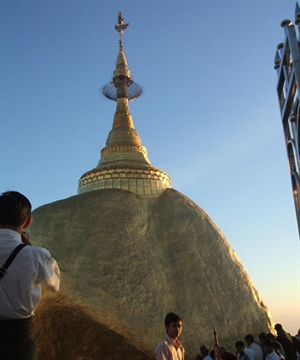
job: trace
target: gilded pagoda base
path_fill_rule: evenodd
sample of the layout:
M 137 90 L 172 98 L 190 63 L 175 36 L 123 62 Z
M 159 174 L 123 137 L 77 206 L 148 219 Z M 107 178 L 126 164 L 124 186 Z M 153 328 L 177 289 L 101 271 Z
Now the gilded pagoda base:
M 148 197 L 161 195 L 166 189 L 171 188 L 171 181 L 169 176 L 163 171 L 151 166 L 148 167 L 144 166 L 132 168 L 134 167 L 114 166 L 116 167 L 100 168 L 96 168 L 86 173 L 80 178 L 78 186 L 78 192 L 79 194 L 101 189 L 113 189 L 111 188 L 126 190 L 134 193 L 140 196 L 144 196 Z

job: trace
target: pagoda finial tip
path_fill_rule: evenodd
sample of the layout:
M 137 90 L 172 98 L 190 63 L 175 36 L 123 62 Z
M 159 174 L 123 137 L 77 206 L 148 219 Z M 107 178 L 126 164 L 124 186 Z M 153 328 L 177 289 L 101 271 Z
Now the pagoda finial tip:
M 123 45 L 122 40 L 123 31 L 126 30 L 130 23 L 124 24 L 124 19 L 121 12 L 119 12 L 118 15 L 118 22 L 115 26 L 116 31 L 119 33 L 119 49 L 121 50 L 123 49 Z

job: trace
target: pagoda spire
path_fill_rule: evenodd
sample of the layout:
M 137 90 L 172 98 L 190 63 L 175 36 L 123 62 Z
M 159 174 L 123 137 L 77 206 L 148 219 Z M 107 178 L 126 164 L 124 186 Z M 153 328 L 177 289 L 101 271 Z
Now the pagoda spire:
M 123 32 L 128 28 L 129 24 L 124 24 L 124 20 L 121 13 L 118 14 L 118 23 L 114 26 L 119 34 L 119 50 L 112 81 L 103 87 L 102 92 L 104 96 L 111 100 L 116 101 L 116 110 L 114 116 L 112 128 L 108 135 L 106 145 L 101 151 L 100 159 L 96 168 L 86 173 L 80 178 L 79 183 L 78 192 L 81 193 L 93 190 L 108 188 L 118 188 L 131 191 L 139 195 L 156 196 L 162 193 L 166 188 L 170 188 L 171 181 L 168 175 L 162 171 L 153 167 L 150 162 L 147 156 L 147 149 L 142 146 L 140 138 L 134 126 L 128 103 L 141 95 L 143 89 L 132 79 L 128 66 L 123 47 Z
M 103 87 L 102 93 L 109 99 L 117 102 L 116 110 L 114 116 L 113 125 L 107 139 L 106 146 L 101 152 L 101 158 L 98 165 L 104 164 L 112 161 L 116 164 L 115 150 L 111 147 L 117 147 L 119 155 L 119 160 L 123 162 L 127 160 L 141 164 L 151 164 L 147 157 L 147 150 L 141 146 L 141 141 L 137 132 L 134 128 L 134 124 L 130 112 L 128 103 L 141 95 L 142 91 L 140 86 L 134 82 L 132 77 L 128 68 L 127 62 L 123 48 L 123 41 L 122 39 L 123 31 L 128 28 L 129 24 L 124 24 L 124 20 L 120 12 L 118 15 L 118 22 L 115 27 L 119 34 L 119 51 L 114 72 L 112 81 Z M 126 143 L 126 149 L 122 149 Z M 131 149 L 127 146 L 132 146 Z

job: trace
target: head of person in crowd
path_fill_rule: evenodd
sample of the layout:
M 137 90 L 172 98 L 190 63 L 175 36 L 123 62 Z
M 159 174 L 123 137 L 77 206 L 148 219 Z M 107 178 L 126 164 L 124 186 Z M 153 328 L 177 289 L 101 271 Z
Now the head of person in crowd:
M 225 347 L 224 347 L 219 347 L 219 351 L 220 355 L 228 351 L 227 350 Z
M 245 345 L 244 347 L 244 342 L 240 340 L 236 342 L 235 345 L 236 348 L 238 353 L 241 354 L 245 351 L 244 350 Z
M 224 360 L 236 360 L 236 356 L 229 352 L 228 351 L 225 347 L 219 347 L 219 351 L 221 359 Z
M 275 339 L 275 335 L 269 332 L 268 334 L 267 332 L 267 339 L 274 341 Z
M 274 350 L 274 342 L 272 340 L 268 339 L 263 343 L 263 345 L 265 353 L 269 354 L 273 352 Z
M 205 356 L 209 355 L 209 347 L 207 345 L 203 345 L 200 347 L 200 351 L 203 357 L 207 357 Z
M 165 318 L 165 327 L 167 335 L 172 339 L 175 340 L 181 335 L 182 330 L 183 320 L 178 314 L 171 312 L 167 314 Z
M 248 346 L 252 344 L 254 342 L 254 338 L 252 334 L 248 334 L 245 336 L 245 340 Z
M 269 339 L 268 338 L 266 332 L 262 332 L 260 333 L 258 339 L 259 337 L 259 342 L 262 344 L 264 344 L 265 341 Z
M 281 324 L 278 323 L 274 325 L 276 326 L 274 327 L 277 332 L 277 333 L 284 330 L 283 329 L 283 328 Z

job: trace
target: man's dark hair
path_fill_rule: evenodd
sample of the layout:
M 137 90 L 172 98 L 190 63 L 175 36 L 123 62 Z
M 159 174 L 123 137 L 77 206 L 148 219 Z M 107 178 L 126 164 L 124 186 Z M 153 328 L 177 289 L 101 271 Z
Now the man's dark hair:
M 264 346 L 269 347 L 273 349 L 274 349 L 274 344 L 272 340 L 269 339 L 267 340 L 263 343 Z
M 183 320 L 178 314 L 171 312 L 167 314 L 165 318 L 165 325 L 168 326 L 169 326 L 171 322 L 183 321 Z
M 267 339 L 267 334 L 265 332 L 261 332 L 259 335 L 259 339 L 264 340 L 262 341 L 266 341 L 268 338 Z
M 235 347 L 239 347 L 240 346 L 244 347 L 244 342 L 240 340 L 235 343 Z
M 207 355 L 209 354 L 209 347 L 206 345 L 202 345 L 200 348 L 200 352 Z
M 275 338 L 274 334 L 270 333 L 267 333 L 267 339 L 269 339 L 273 341 L 275 340 Z
M 278 330 L 283 330 L 283 328 L 281 324 L 277 323 L 275 326 L 275 329 Z
M 245 340 L 250 342 L 253 343 L 254 342 L 254 338 L 252 334 L 248 334 L 245 336 Z
M 22 226 L 31 215 L 31 204 L 29 200 L 25 196 L 18 192 L 14 191 L 10 191 L 0 194 L 0 224 L 2 227 L 9 226 Z

